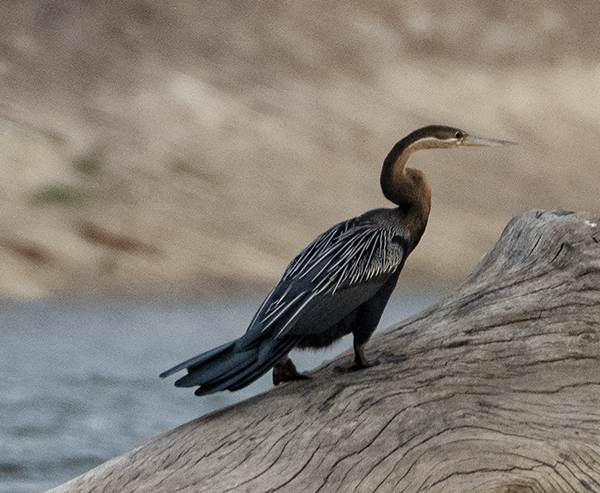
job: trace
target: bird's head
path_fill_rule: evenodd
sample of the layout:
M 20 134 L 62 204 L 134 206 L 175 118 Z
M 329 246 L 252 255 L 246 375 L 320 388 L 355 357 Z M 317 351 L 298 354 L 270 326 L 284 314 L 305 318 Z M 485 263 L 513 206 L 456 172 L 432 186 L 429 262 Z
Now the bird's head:
M 497 146 L 515 144 L 512 142 L 471 135 L 460 129 L 452 127 L 436 125 L 431 125 L 416 130 L 403 139 L 405 142 L 405 149 L 412 151 L 423 149 L 438 148 L 451 148 L 463 146 Z
M 416 130 L 397 142 L 384 160 L 380 181 L 384 195 L 395 204 L 415 203 L 415 176 L 419 182 L 426 184 L 421 186 L 422 189 L 428 188 L 424 174 L 420 171 L 405 167 L 410 156 L 416 151 L 424 149 L 447 148 L 454 148 L 464 146 L 499 146 L 513 144 L 512 142 L 488 138 L 471 135 L 460 129 L 452 127 L 436 125 L 431 125 Z M 406 180 L 406 175 L 410 174 L 410 179 Z

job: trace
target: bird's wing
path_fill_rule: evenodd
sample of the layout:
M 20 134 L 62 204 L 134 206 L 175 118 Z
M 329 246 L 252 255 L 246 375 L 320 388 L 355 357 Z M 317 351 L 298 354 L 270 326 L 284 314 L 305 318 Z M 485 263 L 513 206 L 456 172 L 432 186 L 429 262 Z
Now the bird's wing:
M 402 263 L 408 251 L 406 240 L 391 228 L 381 227 L 359 216 L 334 226 L 319 236 L 309 245 L 289 264 L 280 282 L 259 308 L 243 340 L 250 342 L 266 332 L 273 338 L 277 338 L 289 332 L 300 319 L 313 318 L 310 313 L 322 309 L 324 304 L 338 310 L 336 314 L 340 319 L 374 294 L 396 270 Z M 321 330 L 326 330 L 331 324 L 324 323 Z M 339 308 L 341 303 L 345 308 Z

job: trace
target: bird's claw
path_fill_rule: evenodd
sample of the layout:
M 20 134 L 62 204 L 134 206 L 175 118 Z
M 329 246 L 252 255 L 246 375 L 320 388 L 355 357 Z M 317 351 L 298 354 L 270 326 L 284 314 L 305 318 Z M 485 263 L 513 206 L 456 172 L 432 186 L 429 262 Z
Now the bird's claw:
M 311 378 L 304 374 L 298 372 L 294 364 L 288 357 L 285 361 L 276 363 L 273 368 L 273 384 L 278 385 L 285 382 L 291 381 L 306 380 Z

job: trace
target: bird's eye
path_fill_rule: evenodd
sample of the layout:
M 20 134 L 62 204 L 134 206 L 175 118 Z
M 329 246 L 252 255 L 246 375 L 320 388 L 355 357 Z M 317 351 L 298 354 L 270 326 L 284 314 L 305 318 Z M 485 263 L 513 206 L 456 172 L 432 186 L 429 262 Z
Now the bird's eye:
M 458 139 L 462 139 L 464 137 L 464 133 L 461 131 L 459 130 L 455 132 L 455 138 Z

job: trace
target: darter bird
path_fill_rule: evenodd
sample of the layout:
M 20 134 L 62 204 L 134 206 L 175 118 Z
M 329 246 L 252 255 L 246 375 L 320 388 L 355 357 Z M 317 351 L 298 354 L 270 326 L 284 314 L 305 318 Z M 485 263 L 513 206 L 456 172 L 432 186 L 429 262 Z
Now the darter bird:
M 409 157 L 417 150 L 469 146 L 500 146 L 511 142 L 473 136 L 455 128 L 435 125 L 418 129 L 396 143 L 384 160 L 380 181 L 383 195 L 397 207 L 375 209 L 335 225 L 319 236 L 291 261 L 278 284 L 261 305 L 243 336 L 185 361 L 161 374 L 164 378 L 185 369 L 188 373 L 174 383 L 178 387 L 197 387 L 195 395 L 205 395 L 224 390 L 236 391 L 252 383 L 273 367 L 273 384 L 307 378 L 299 373 L 287 354 L 294 348 L 323 348 L 348 334 L 353 334 L 355 359 L 351 369 L 361 369 L 370 366 L 364 352 L 365 345 L 375 330 L 407 258 L 419 242 L 427 224 L 431 206 L 431 191 L 423 171 L 406 167 Z

